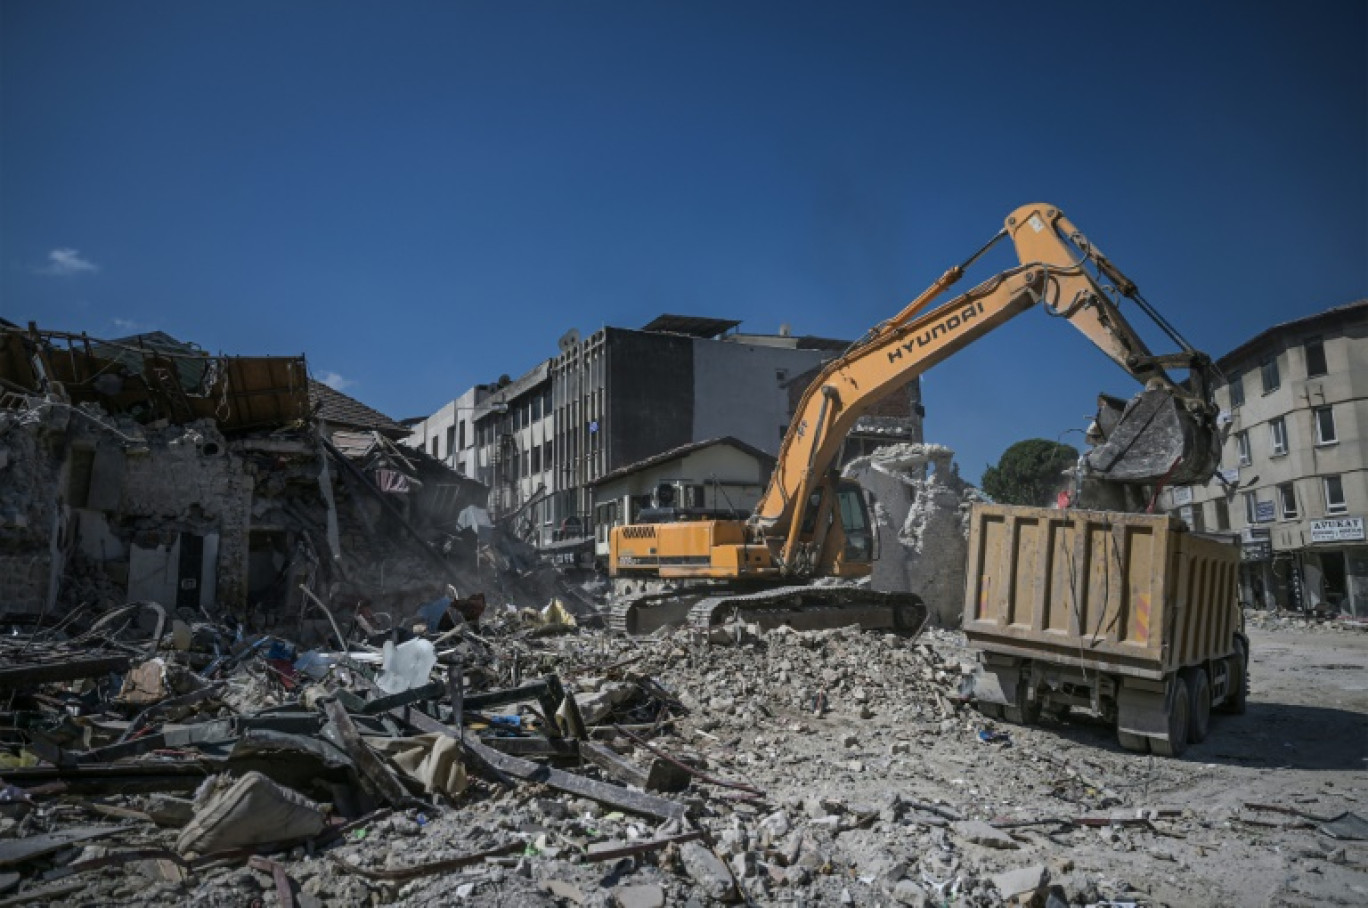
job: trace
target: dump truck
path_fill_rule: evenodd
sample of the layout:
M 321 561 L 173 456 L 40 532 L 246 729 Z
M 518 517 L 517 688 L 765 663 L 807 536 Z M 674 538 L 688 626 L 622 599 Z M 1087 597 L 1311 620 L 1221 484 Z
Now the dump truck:
M 1132 487 L 1205 483 L 1219 462 L 1218 410 L 1211 397 L 1211 359 L 1187 343 L 1126 277 L 1056 206 L 1035 202 L 1012 211 L 995 237 L 822 369 L 804 393 L 782 441 L 776 466 L 755 511 L 745 520 L 669 518 L 611 529 L 608 562 L 615 596 L 610 619 L 613 628 L 638 635 L 683 620 L 702 632 L 736 615 L 762 626 L 829 627 L 850 624 L 915 632 L 927 621 L 927 609 L 914 594 L 876 591 L 852 583 L 871 574 L 875 536 L 859 486 L 839 477 L 837 466 L 844 439 L 860 417 L 913 378 L 1028 310 L 1038 310 L 1080 331 L 1145 390 L 1127 403 L 1103 396 L 1095 424 L 1096 445 L 1084 458 L 1091 478 Z M 1019 263 L 938 306 L 931 306 L 996 244 L 1010 238 Z M 1153 320 L 1180 349 L 1155 355 L 1122 313 L 1123 300 Z M 1175 368 L 1188 372 L 1182 381 L 1169 374 Z
M 1028 725 L 1044 713 L 1058 715 L 1079 707 L 1115 723 L 1120 744 L 1128 750 L 1174 756 L 1207 736 L 1212 709 L 1243 714 L 1247 697 L 1249 645 L 1238 600 L 1239 548 L 1229 540 L 1190 531 L 1182 521 L 1166 515 L 978 504 L 972 508 L 962 630 L 980 657 L 967 689 L 985 715 Z

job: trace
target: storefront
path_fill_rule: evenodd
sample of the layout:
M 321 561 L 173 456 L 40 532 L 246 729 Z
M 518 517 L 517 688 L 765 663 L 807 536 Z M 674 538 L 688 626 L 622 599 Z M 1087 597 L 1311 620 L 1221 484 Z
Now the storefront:
M 1363 516 L 1344 516 L 1311 520 L 1310 525 L 1310 545 L 1300 551 L 1301 575 L 1305 591 L 1307 608 L 1328 611 L 1333 614 L 1347 613 L 1357 616 L 1368 616 L 1368 547 L 1365 543 L 1365 524 Z

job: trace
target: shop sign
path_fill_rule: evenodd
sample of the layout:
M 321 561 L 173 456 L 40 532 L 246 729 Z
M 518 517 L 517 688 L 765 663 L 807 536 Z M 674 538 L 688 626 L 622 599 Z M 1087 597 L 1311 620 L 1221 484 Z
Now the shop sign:
M 1242 560 L 1249 562 L 1263 562 L 1272 560 L 1272 550 L 1271 541 L 1266 539 L 1252 542 L 1243 542 L 1242 547 Z
M 1255 516 L 1257 522 L 1271 522 L 1276 519 L 1275 502 L 1271 501 L 1256 501 Z
M 1346 517 L 1320 519 L 1311 521 L 1311 543 L 1353 541 L 1363 541 L 1365 537 L 1364 519 L 1360 517 Z
M 1193 489 L 1189 486 L 1183 486 L 1181 487 L 1174 487 L 1171 491 L 1173 504 L 1175 507 L 1192 504 L 1193 499 Z
M 1271 530 L 1268 528 L 1246 527 L 1241 530 L 1241 541 L 1244 543 L 1251 543 L 1263 540 L 1271 540 Z

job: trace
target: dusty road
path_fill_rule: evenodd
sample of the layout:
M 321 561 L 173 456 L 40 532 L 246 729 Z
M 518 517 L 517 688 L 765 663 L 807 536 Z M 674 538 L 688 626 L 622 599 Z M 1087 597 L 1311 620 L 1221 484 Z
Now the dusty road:
M 1081 718 L 1029 729 L 1007 726 L 1012 746 L 966 744 L 973 731 L 957 726 L 953 733 L 927 736 L 874 722 L 858 722 L 858 728 L 879 730 L 851 749 L 869 762 L 863 772 L 842 771 L 836 759 L 837 778 L 823 785 L 834 798 L 879 804 L 891 789 L 925 801 L 946 801 L 965 816 L 1034 818 L 1096 813 L 1122 815 L 1140 808 L 1181 808 L 1184 816 L 1145 827 L 1050 833 L 1049 826 L 1026 826 L 1014 831 L 1018 849 L 984 848 L 950 835 L 932 838 L 933 847 L 986 874 L 1044 861 L 1074 905 L 1107 899 L 1179 906 L 1368 904 L 1368 842 L 1340 842 L 1312 828 L 1279 828 L 1317 825 L 1301 817 L 1247 807 L 1251 804 L 1273 805 L 1324 818 L 1352 811 L 1368 819 L 1368 632 L 1252 628 L 1252 691 L 1247 715 L 1215 717 L 1210 736 L 1177 761 L 1127 753 L 1119 748 L 1110 729 Z M 919 758 L 917 747 L 890 762 L 885 776 L 880 766 L 898 739 L 928 746 Z M 894 836 L 874 836 L 867 846 L 897 852 Z M 854 724 L 849 716 L 833 715 L 820 724 Z M 939 644 L 945 655 L 961 656 L 957 646 Z M 801 795 L 806 785 L 799 784 L 789 794 Z

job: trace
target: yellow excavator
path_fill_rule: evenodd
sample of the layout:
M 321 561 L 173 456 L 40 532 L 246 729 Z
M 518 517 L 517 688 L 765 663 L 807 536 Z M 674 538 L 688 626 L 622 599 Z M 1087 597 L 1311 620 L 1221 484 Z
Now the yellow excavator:
M 1210 391 L 1211 360 L 1193 347 L 1141 296 L 1136 287 L 1056 206 L 1030 203 L 1010 213 L 1003 229 L 964 263 L 951 269 L 894 317 L 882 323 L 825 366 L 803 395 L 781 446 L 775 470 L 753 514 L 747 520 L 686 520 L 618 526 L 610 534 L 609 570 L 615 587 L 610 625 L 626 633 L 645 634 L 663 625 L 685 622 L 704 632 L 734 617 L 766 628 L 782 624 L 804 629 L 851 625 L 919 633 L 928 612 L 916 595 L 876 591 L 848 583 L 871 574 L 875 535 L 860 487 L 840 478 L 835 468 L 845 436 L 858 419 L 886 395 L 1029 308 L 1071 323 L 1145 388 L 1128 403 L 1102 395 L 1084 461 L 1091 479 L 1130 488 L 1206 482 L 1218 467 L 1220 438 Z M 1010 237 L 1020 263 L 933 309 L 931 305 L 996 243 Z M 1121 298 L 1130 300 L 1180 348 L 1178 352 L 1155 356 L 1121 313 Z M 1171 368 L 1188 371 L 1181 384 L 1169 376 Z

